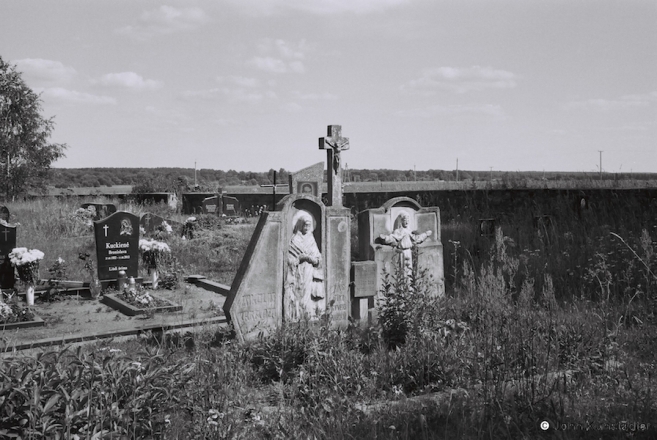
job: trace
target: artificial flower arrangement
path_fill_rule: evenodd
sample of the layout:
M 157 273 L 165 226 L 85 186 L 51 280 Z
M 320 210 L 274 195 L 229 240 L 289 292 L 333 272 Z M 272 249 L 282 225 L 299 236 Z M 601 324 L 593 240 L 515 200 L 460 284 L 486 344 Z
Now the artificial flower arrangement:
M 21 281 L 29 285 L 33 285 L 39 280 L 39 263 L 44 257 L 44 253 L 37 249 L 28 249 L 24 247 L 19 248 L 14 248 L 9 255 L 10 261 L 17 271 Z
M 12 323 L 30 321 L 34 320 L 34 314 L 29 308 L 25 308 L 15 303 L 9 304 L 0 299 L 0 324 L 8 324 Z
M 170 256 L 171 252 L 170 247 L 166 243 L 156 240 L 140 239 L 139 244 L 139 248 L 142 253 L 142 259 L 148 268 L 148 272 L 151 276 L 152 289 L 158 289 L 158 275 L 157 268 L 160 262 L 164 261 L 166 257 Z
M 149 269 L 156 268 L 158 264 L 164 256 L 170 254 L 171 250 L 167 243 L 150 239 L 139 239 L 139 249 L 142 253 L 142 259 L 144 263 L 148 265 Z
M 197 218 L 193 216 L 186 218 L 184 225 L 183 223 L 182 235 L 182 239 L 190 239 L 194 238 L 194 231 L 196 230 L 197 226 Z
M 121 294 L 124 300 L 129 303 L 140 308 L 145 308 L 150 307 L 154 304 L 154 299 L 149 292 L 144 290 L 139 286 L 133 284 L 124 288 Z

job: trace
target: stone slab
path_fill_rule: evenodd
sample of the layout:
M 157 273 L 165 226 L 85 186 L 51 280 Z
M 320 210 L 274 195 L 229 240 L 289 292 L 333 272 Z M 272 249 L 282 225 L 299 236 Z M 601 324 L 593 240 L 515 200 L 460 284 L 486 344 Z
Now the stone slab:
M 199 287 L 220 294 L 224 296 L 228 296 L 230 292 L 231 287 L 217 282 L 206 279 L 198 279 L 195 284 Z
M 238 339 L 242 341 L 255 339 L 259 334 L 268 334 L 282 324 L 282 296 L 284 256 L 281 237 L 282 231 L 281 212 L 264 212 L 260 217 L 228 295 L 223 307 L 225 314 L 233 324 Z
M 352 262 L 352 278 L 353 282 L 352 287 L 353 287 L 352 294 L 353 298 L 372 297 L 376 295 L 377 290 L 377 265 L 375 261 L 363 261 L 361 262 Z

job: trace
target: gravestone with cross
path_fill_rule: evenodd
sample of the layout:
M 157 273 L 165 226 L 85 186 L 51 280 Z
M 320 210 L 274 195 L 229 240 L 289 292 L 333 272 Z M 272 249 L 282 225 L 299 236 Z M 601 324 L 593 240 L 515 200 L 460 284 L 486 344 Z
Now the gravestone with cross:
M 15 280 L 14 273 L 14 268 L 10 261 L 8 256 L 16 246 L 16 239 L 17 235 L 16 230 L 16 226 L 5 223 L 0 223 L 0 289 L 13 289 Z
M 124 270 L 128 277 L 138 277 L 139 252 L 139 217 L 131 213 L 119 211 L 102 220 L 94 222 L 94 227 L 98 268 L 98 279 L 105 285 L 118 278 L 118 271 Z
M 327 178 L 328 206 L 342 207 L 342 175 L 341 158 L 340 153 L 346 150 L 350 147 L 348 138 L 342 137 L 340 125 L 329 125 L 327 131 L 327 137 L 319 138 L 319 148 L 327 150 Z
M 351 261 L 350 210 L 342 206 L 342 189 L 340 184 L 335 187 L 333 206 L 325 206 L 319 197 L 308 193 L 290 194 L 279 202 L 276 210 L 265 212 L 261 215 L 223 308 L 228 318 L 233 324 L 238 338 L 242 341 L 256 338 L 260 334 L 267 334 L 287 320 L 293 320 L 300 315 L 290 311 L 299 304 L 300 310 L 312 308 L 315 303 L 317 310 L 324 307 L 330 313 L 332 326 L 347 327 L 350 310 L 349 288 Z M 341 177 L 339 153 L 346 149 L 346 139 L 339 137 L 339 126 L 329 126 L 329 134 L 338 134 L 328 138 L 328 144 L 321 140 L 319 145 L 327 145 L 329 150 L 327 167 L 330 175 Z M 303 264 L 312 263 L 312 271 L 300 271 L 299 252 L 311 254 L 314 264 L 307 260 Z M 300 303 L 294 301 L 284 302 L 294 296 L 290 293 L 299 291 L 300 282 L 308 288 Z M 305 236 L 304 227 L 311 224 L 312 236 L 300 237 L 299 232 Z M 305 277 L 295 278 L 299 273 L 310 273 L 312 280 Z M 301 218 L 309 221 L 300 222 Z M 334 148 L 338 158 L 333 154 Z

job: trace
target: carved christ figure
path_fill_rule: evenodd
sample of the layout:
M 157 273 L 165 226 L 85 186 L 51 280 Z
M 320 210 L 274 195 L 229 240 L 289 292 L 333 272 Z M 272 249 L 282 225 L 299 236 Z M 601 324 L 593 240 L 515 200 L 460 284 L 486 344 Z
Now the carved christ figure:
M 410 215 L 403 211 L 398 217 L 400 221 L 398 226 L 390 235 L 381 234 L 379 238 L 384 243 L 393 247 L 396 251 L 396 256 L 399 273 L 403 274 L 406 279 L 412 274 L 412 250 L 414 246 L 421 243 L 431 236 L 432 232 L 430 229 L 424 233 L 418 234 L 414 233 L 409 227 Z
M 307 212 L 301 211 L 294 217 L 294 227 L 287 258 L 287 269 L 284 293 L 284 302 L 285 316 L 288 321 L 297 321 L 306 315 L 312 320 L 317 319 L 325 309 L 322 263 L 322 257 L 313 235 L 313 219 Z
M 333 165 L 332 163 L 334 173 L 337 174 L 340 167 L 340 155 L 341 151 L 348 150 L 350 146 L 349 143 L 349 139 L 340 137 L 338 133 L 337 139 L 327 138 L 323 138 L 325 144 L 329 147 L 333 149 Z

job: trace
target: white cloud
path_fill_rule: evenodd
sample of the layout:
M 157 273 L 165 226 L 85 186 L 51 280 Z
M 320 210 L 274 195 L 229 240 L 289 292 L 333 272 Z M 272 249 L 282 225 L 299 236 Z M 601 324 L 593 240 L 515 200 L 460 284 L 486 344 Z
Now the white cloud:
M 305 67 L 302 60 L 304 59 L 309 47 L 305 40 L 302 40 L 297 43 L 291 43 L 281 39 L 273 39 L 267 38 L 260 41 L 258 45 L 258 50 L 261 56 L 255 56 L 246 63 L 268 73 L 286 73 L 290 72 L 297 73 L 305 73 Z
M 336 100 L 339 98 L 335 95 L 327 92 L 321 93 L 302 93 L 297 91 L 293 93 L 298 99 L 307 100 Z
M 288 68 L 285 62 L 282 60 L 270 57 L 254 57 L 247 63 L 256 67 L 261 70 L 272 73 L 284 73 L 288 71 Z
M 141 39 L 148 38 L 160 34 L 167 34 L 194 29 L 203 25 L 210 21 L 210 17 L 201 9 L 197 7 L 181 8 L 172 7 L 172 6 L 163 5 L 156 9 L 148 11 L 144 11 L 140 17 L 140 23 L 134 26 L 130 25 L 116 30 L 117 33 L 135 37 Z
M 277 97 L 275 93 L 271 91 L 259 91 L 235 87 L 219 87 L 210 89 L 194 91 L 189 91 L 183 92 L 182 97 L 189 100 L 199 99 L 210 100 L 225 98 L 234 101 L 255 103 L 260 102 L 266 99 L 274 99 Z
M 29 58 L 12 61 L 17 66 L 17 70 L 23 73 L 27 79 L 32 79 L 44 81 L 61 82 L 65 82 L 71 80 L 77 73 L 73 67 L 67 66 L 58 61 L 42 59 L 34 59 Z
M 465 93 L 473 91 L 480 91 L 486 89 L 497 89 L 512 88 L 516 87 L 518 76 L 511 72 L 487 67 L 474 66 L 467 68 L 445 67 L 437 67 L 422 69 L 420 77 L 409 82 L 401 86 L 402 91 L 418 94 L 429 95 L 435 94 L 436 90 L 445 90 L 457 93 Z
M 303 107 L 297 103 L 291 102 L 286 104 L 285 104 L 280 107 L 283 110 L 291 113 L 295 113 L 299 112 L 303 110 Z
M 77 103 L 103 105 L 112 104 L 112 105 L 117 103 L 116 99 L 108 96 L 90 94 L 67 89 L 59 87 L 53 87 L 55 88 L 36 89 L 37 92 L 41 92 L 43 97 L 47 100 L 53 100 Z
M 237 7 L 249 13 L 260 15 L 264 14 L 267 15 L 287 10 L 297 10 L 314 14 L 323 15 L 347 13 L 357 13 L 362 14 L 382 11 L 405 4 L 410 3 L 410 0 L 314 0 L 310 1 L 306 0 L 270 0 L 266 1 L 258 0 L 228 0 Z
M 261 84 L 257 78 L 239 76 L 221 77 L 221 76 L 216 78 L 218 82 L 222 83 L 229 82 L 236 85 L 241 87 L 254 88 L 258 87 Z
M 624 95 L 617 99 L 606 99 L 600 98 L 584 100 L 572 101 L 565 104 L 564 108 L 568 109 L 585 110 L 608 111 L 620 110 L 641 107 L 646 107 L 657 102 L 657 91 L 643 94 Z
M 138 90 L 154 90 L 163 87 L 163 82 L 161 81 L 146 79 L 134 72 L 123 72 L 119 73 L 111 73 L 103 75 L 97 82 L 99 84 L 108 87 L 120 87 Z
M 498 119 L 503 119 L 507 117 L 501 106 L 492 104 L 476 104 L 472 105 L 434 105 L 419 109 L 403 110 L 396 112 L 397 115 L 407 117 L 413 117 L 428 118 L 436 116 L 448 116 L 471 115 L 481 115 Z

